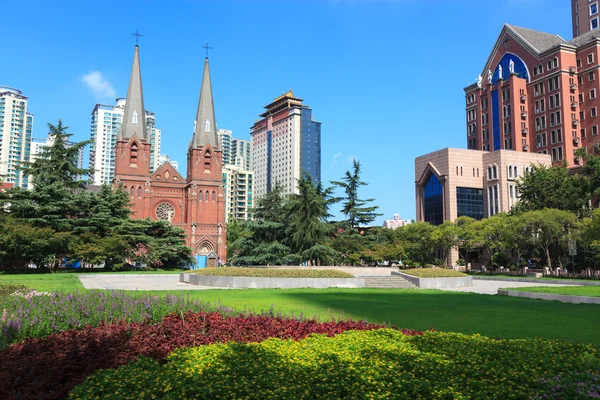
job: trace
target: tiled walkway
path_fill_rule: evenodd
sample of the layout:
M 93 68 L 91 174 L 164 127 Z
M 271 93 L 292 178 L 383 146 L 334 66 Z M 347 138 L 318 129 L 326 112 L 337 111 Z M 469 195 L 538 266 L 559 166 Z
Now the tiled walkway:
M 192 285 L 185 283 L 179 281 L 179 274 L 80 274 L 79 278 L 83 285 L 87 289 L 125 290 L 195 290 L 220 289 L 220 288 Z

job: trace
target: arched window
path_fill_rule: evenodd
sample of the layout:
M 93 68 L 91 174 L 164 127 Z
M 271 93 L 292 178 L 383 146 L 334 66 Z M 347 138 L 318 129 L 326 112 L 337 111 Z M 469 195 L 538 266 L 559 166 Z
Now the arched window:
M 202 191 L 199 191 L 198 200 L 200 202 L 202 202 L 203 195 Z
M 135 195 L 135 188 L 133 187 L 131 187 L 130 192 L 131 197 L 134 197 Z
M 550 60 L 548 61 L 547 70 L 551 70 L 552 68 L 552 64 L 553 66 L 552 60 Z
M 134 142 L 131 146 L 130 151 L 130 164 L 137 164 L 137 154 L 138 148 L 137 143 Z
M 140 185 L 138 188 L 138 198 L 141 198 L 142 196 L 142 189 Z
M 509 179 L 512 178 L 513 174 L 512 176 L 512 167 L 510 164 L 507 168 L 508 173 L 508 177 Z
M 492 172 L 492 168 L 490 165 L 488 168 L 488 174 L 487 172 L 488 177 L 488 181 L 489 180 L 493 178 Z
M 513 166 L 513 175 L 516 179 L 518 176 L 518 171 L 517 166 Z
M 209 191 L 206 191 L 205 196 L 205 201 L 207 201 L 208 203 L 209 199 Z
M 211 161 L 211 154 L 209 150 L 208 149 L 205 153 L 204 159 L 205 169 L 210 169 Z
M 215 199 L 215 193 L 213 190 L 212 195 L 212 200 L 214 203 Z
M 125 193 L 128 193 L 128 190 L 127 186 L 124 186 L 123 189 Z
M 558 67 L 558 58 L 556 57 L 554 57 L 553 62 L 553 67 L 556 68 Z

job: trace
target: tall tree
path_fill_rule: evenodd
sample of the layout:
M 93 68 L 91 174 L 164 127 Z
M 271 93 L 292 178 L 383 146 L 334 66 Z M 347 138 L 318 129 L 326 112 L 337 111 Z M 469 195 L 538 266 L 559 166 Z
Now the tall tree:
M 32 179 L 35 186 L 43 186 L 57 183 L 72 189 L 85 187 L 86 182 L 80 178 L 92 172 L 92 169 L 85 169 L 77 167 L 77 161 L 80 151 L 92 141 L 89 140 L 76 143 L 69 143 L 69 138 L 73 135 L 65 131 L 69 128 L 63 125 L 60 119 L 57 125 L 48 123 L 48 127 L 50 131 L 50 136 L 53 140 L 52 146 L 44 147 L 34 162 L 23 162 L 21 167 Z
M 587 178 L 579 174 L 570 174 L 569 169 L 565 166 L 558 166 L 550 167 L 539 164 L 532 167 L 531 171 L 525 173 L 523 177 L 517 182 L 517 189 L 519 193 L 519 201 L 515 208 L 515 212 L 524 212 L 528 211 L 541 210 L 545 208 L 550 208 L 573 212 L 581 217 L 589 215 L 590 211 L 588 206 L 588 202 L 591 197 L 591 189 Z
M 348 170 L 345 174 L 341 181 L 331 181 L 332 184 L 343 189 L 345 193 L 345 197 L 343 197 L 343 206 L 342 211 L 346 216 L 346 222 L 349 228 L 358 228 L 361 224 L 366 225 L 373 221 L 382 214 L 377 213 L 378 206 L 365 206 L 375 199 L 360 199 L 358 195 L 358 191 L 361 186 L 367 186 L 366 182 L 360 180 L 360 162 L 356 158 L 353 162 L 352 171 Z

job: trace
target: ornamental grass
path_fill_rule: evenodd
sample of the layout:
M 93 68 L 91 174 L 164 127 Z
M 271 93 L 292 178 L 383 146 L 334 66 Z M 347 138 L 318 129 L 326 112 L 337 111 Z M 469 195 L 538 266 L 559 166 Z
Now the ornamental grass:
M 404 270 L 400 270 L 400 272 L 413 276 L 420 278 L 432 278 L 455 277 L 465 277 L 469 275 L 460 272 L 441 268 L 416 268 L 414 269 Z
M 135 360 L 140 356 L 152 358 L 160 363 L 175 349 L 218 343 L 235 342 L 259 342 L 272 337 L 295 340 L 299 340 L 313 333 L 333 335 L 349 330 L 379 329 L 385 326 L 361 321 L 332 321 L 322 322 L 312 319 L 293 318 L 270 315 L 226 315 L 221 312 L 189 312 L 168 315 L 158 324 L 121 322 L 115 323 L 100 322 L 99 326 L 68 330 L 39 339 L 28 339 L 21 343 L 14 344 L 0 351 L 0 399 L 60 399 L 65 397 L 74 386 L 99 369 L 115 368 Z M 405 334 L 420 334 L 420 332 L 407 330 Z M 121 398 L 118 394 L 112 398 Z
M 310 270 L 312 269 L 289 268 L 282 269 L 278 268 L 256 268 L 234 267 L 222 267 L 220 268 L 209 268 L 191 271 L 191 272 L 199 275 L 222 276 L 264 277 L 295 278 L 354 278 L 354 275 L 338 270 L 320 269 Z
M 476 335 L 428 332 L 421 336 L 408 336 L 391 329 L 346 332 L 336 336 L 312 335 L 300 341 L 271 339 L 258 343 L 230 343 L 175 350 L 164 363 L 148 358 L 141 358 L 118 369 L 98 371 L 71 392 L 69 398 L 170 399 L 204 398 L 233 399 L 245 398 L 256 399 L 530 399 L 587 399 L 600 395 L 598 373 L 600 369 L 600 347 L 537 339 L 523 340 L 498 340 Z

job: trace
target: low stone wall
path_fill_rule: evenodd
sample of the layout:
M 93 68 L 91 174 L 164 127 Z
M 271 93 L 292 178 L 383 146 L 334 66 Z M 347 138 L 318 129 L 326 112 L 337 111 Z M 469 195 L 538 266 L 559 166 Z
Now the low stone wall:
M 490 280 L 505 281 L 524 282 L 549 284 L 567 285 L 586 286 L 600 286 L 600 281 L 567 279 L 544 279 L 529 277 L 511 277 L 501 276 L 488 275 L 484 276 L 471 276 L 477 280 Z
M 570 303 L 600 304 L 600 297 L 577 296 L 556 294 L 541 293 L 537 292 L 514 291 L 502 289 L 498 289 L 498 295 L 513 297 L 518 297 L 534 299 L 550 300 L 561 301 L 559 302 Z
M 397 271 L 392 271 L 391 274 L 401 276 L 418 287 L 424 289 L 450 288 L 459 287 L 464 287 L 473 286 L 472 280 L 472 276 L 458 277 L 430 278 L 421 278 L 410 275 Z
M 357 276 L 390 275 L 392 271 L 398 271 L 398 267 L 362 267 L 340 266 L 252 266 L 252 268 L 259 268 L 282 269 L 297 269 L 320 270 L 336 270 L 341 271 Z
M 182 273 L 180 276 L 180 282 L 185 282 L 193 285 L 217 287 L 240 288 L 279 288 L 283 289 L 296 288 L 328 288 L 332 287 L 343 288 L 365 288 L 365 279 L 359 278 L 289 278 L 261 277 L 217 276 Z

